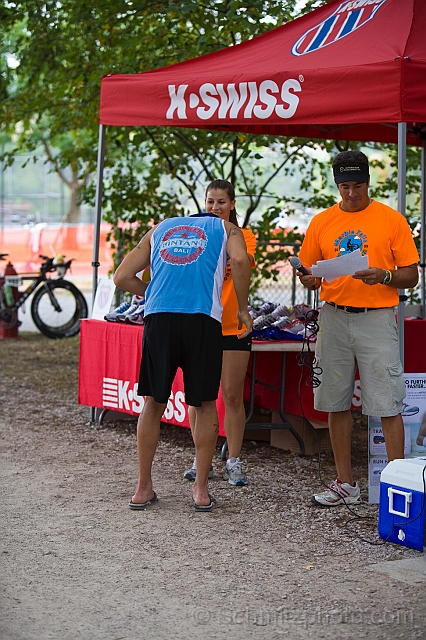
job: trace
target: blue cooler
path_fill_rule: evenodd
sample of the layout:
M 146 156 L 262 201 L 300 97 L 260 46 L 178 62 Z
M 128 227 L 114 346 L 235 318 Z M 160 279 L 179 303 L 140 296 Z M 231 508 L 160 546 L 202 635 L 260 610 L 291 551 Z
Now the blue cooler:
M 380 492 L 378 530 L 380 537 L 394 543 L 423 551 L 426 544 L 426 495 L 425 491 L 426 475 L 426 457 L 414 457 L 416 458 L 397 459 L 388 463 L 381 473 L 380 480 Z

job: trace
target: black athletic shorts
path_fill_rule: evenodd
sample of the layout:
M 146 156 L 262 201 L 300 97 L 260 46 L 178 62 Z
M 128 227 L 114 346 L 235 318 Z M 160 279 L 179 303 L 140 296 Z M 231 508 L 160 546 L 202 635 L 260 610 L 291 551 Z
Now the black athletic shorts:
M 235 335 L 231 335 L 223 336 L 223 351 L 251 351 L 252 347 L 252 339 L 251 334 L 248 337 L 240 339 Z
M 144 328 L 142 346 L 142 356 L 138 388 L 138 394 L 144 396 L 152 396 L 157 403 L 167 403 L 176 371 L 180 367 L 183 373 L 185 398 L 187 404 L 198 407 L 205 401 L 217 400 L 219 390 L 222 362 L 222 340 L 221 323 L 204 314 L 158 313 L 148 315 L 144 320 Z

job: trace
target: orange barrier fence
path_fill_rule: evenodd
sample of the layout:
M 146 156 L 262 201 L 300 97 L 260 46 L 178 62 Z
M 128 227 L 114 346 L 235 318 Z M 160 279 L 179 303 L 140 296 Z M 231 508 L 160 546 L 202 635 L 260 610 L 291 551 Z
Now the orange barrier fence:
M 14 265 L 18 272 L 38 272 L 40 262 L 39 255 L 46 255 L 50 257 L 54 255 L 65 255 L 67 259 L 74 258 L 71 272 L 75 275 L 90 275 L 91 269 L 94 235 L 94 229 L 93 225 L 64 226 L 60 227 L 50 226 L 44 223 L 40 223 L 27 228 L 23 227 L 7 227 L 0 230 L 0 253 L 9 253 L 8 258 Z M 99 261 L 101 265 L 98 271 L 99 275 L 106 275 L 113 269 L 112 250 L 105 239 L 111 227 L 107 224 L 102 224 L 100 232 L 100 242 Z

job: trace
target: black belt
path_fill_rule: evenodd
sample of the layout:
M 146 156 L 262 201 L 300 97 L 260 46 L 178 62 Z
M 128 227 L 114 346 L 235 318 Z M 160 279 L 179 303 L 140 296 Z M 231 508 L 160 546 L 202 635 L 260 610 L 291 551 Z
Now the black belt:
M 348 313 L 361 313 L 373 310 L 378 310 L 382 308 L 363 308 L 350 306 L 346 306 L 338 305 L 332 302 L 327 302 L 325 303 L 336 308 L 340 310 L 342 310 Z

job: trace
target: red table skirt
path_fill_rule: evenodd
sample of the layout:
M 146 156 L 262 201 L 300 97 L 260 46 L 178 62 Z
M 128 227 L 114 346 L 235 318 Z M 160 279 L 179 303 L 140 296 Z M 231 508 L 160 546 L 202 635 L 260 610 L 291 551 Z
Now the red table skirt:
M 139 416 L 144 404 L 144 398 L 137 395 L 137 391 L 141 354 L 143 327 L 139 326 L 93 320 L 82 320 L 81 327 L 78 398 L 80 404 L 122 412 Z M 189 428 L 188 408 L 185 402 L 182 373 L 179 368 L 174 381 L 171 394 L 162 421 Z M 220 395 L 217 404 L 220 424 L 219 435 L 225 435 L 223 429 L 224 406 Z
M 137 385 L 139 373 L 143 327 L 95 320 L 82 320 L 81 325 L 81 332 L 78 398 L 80 404 L 138 415 L 144 405 L 144 398 L 137 395 Z M 302 402 L 305 417 L 323 422 L 327 422 L 327 414 L 314 410 L 313 403 L 313 390 L 306 385 L 306 371 L 301 380 L 301 369 L 296 360 L 297 354 L 289 351 L 286 355 L 286 372 L 284 412 L 302 416 L 300 403 Z M 406 320 L 404 337 L 405 343 L 405 373 L 420 373 L 426 371 L 426 320 Z M 182 372 L 179 370 L 174 381 L 170 398 L 163 419 L 166 422 L 189 428 L 188 410 L 183 390 Z M 256 379 L 278 388 L 280 383 L 282 353 L 277 352 L 258 352 Z M 279 391 L 257 384 L 255 390 L 255 404 L 270 409 L 279 409 Z M 225 436 L 223 425 L 224 407 L 222 398 L 220 393 L 217 403 L 219 419 L 219 435 Z M 352 408 L 360 408 L 360 382 L 358 378 L 355 382 Z M 245 389 L 245 400 L 249 399 L 250 382 L 247 378 Z M 248 372 L 251 373 L 251 361 L 248 366 Z

